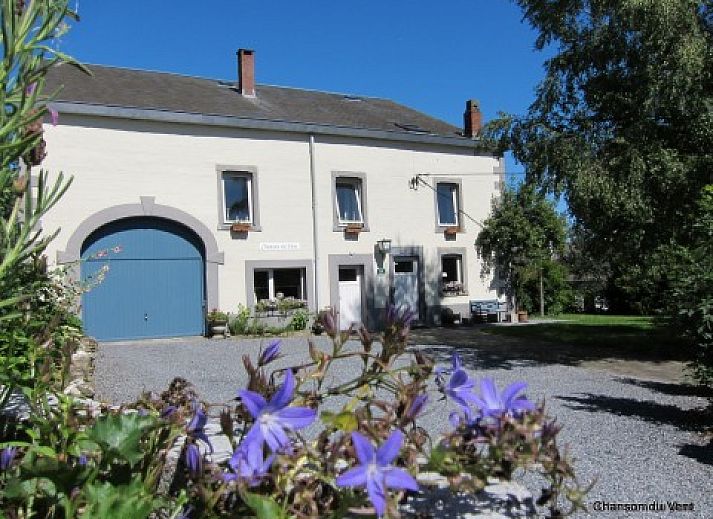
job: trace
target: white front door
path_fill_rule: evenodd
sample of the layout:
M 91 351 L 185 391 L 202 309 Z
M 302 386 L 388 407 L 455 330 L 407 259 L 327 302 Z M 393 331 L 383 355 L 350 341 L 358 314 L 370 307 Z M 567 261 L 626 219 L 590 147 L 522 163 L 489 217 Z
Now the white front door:
M 398 308 L 408 306 L 409 309 L 418 315 L 419 311 L 418 269 L 418 259 L 414 257 L 396 257 L 394 260 L 394 292 L 393 290 L 394 305 Z
M 339 267 L 339 304 L 340 326 L 340 330 L 346 330 L 354 323 L 358 324 L 362 322 L 362 301 L 361 278 L 360 268 L 356 266 Z

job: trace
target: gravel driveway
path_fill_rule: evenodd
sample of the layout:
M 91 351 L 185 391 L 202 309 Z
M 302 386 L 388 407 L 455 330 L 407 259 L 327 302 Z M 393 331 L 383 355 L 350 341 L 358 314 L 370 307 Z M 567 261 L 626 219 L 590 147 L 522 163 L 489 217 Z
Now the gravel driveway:
M 477 348 L 455 348 L 448 346 L 420 346 L 441 363 L 447 363 L 453 350 L 460 353 L 468 370 L 477 378 L 490 375 L 500 387 L 516 380 L 529 382 L 528 395 L 531 399 L 546 401 L 548 412 L 564 425 L 560 438 L 577 460 L 575 465 L 580 481 L 598 480 L 588 497 L 590 512 L 577 517 L 658 517 L 672 512 L 593 512 L 597 500 L 612 503 L 693 503 L 694 512 L 674 512 L 683 517 L 713 518 L 713 444 L 707 443 L 701 433 L 705 418 L 703 411 L 707 399 L 695 395 L 690 387 L 673 383 L 630 378 L 602 371 L 560 364 L 541 363 L 521 358 L 495 364 L 479 357 Z M 261 340 L 215 340 L 191 338 L 122 343 L 101 343 L 97 360 L 96 380 L 98 398 L 116 403 L 132 401 L 143 390 L 162 391 L 175 376 L 184 377 L 194 383 L 204 400 L 215 403 L 231 400 L 246 381 L 241 358 L 246 353 L 256 357 Z M 432 433 L 442 432 L 447 425 L 448 405 L 433 404 L 439 396 L 434 393 L 420 423 Z M 275 364 L 286 366 L 308 359 L 306 338 L 283 338 L 284 358 Z M 326 347 L 327 340 L 320 337 L 317 341 Z M 340 380 L 348 378 L 341 372 Z

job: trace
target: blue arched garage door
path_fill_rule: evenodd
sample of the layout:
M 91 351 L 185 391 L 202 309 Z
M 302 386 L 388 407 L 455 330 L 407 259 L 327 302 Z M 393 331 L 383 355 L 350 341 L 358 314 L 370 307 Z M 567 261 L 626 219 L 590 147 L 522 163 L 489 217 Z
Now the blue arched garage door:
M 86 239 L 82 248 L 82 280 L 93 285 L 98 277 L 104 279 L 83 295 L 83 320 L 88 334 L 104 341 L 144 338 L 171 337 L 203 334 L 204 328 L 204 248 L 199 238 L 184 226 L 165 219 L 140 217 L 118 220 L 99 228 Z M 106 271 L 102 277 L 102 268 Z

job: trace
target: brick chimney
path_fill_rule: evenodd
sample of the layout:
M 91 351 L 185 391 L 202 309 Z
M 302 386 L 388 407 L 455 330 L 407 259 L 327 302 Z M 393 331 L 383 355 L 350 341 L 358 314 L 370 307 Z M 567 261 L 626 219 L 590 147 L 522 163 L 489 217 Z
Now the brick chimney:
M 465 137 L 472 138 L 476 136 L 482 127 L 482 116 L 480 109 L 479 102 L 476 100 L 468 100 L 466 103 L 466 108 L 464 114 L 464 129 L 463 133 Z
M 256 97 L 255 87 L 254 58 L 255 54 L 253 50 L 247 49 L 239 49 L 237 54 L 238 56 L 238 69 L 239 91 L 243 96 L 250 97 Z

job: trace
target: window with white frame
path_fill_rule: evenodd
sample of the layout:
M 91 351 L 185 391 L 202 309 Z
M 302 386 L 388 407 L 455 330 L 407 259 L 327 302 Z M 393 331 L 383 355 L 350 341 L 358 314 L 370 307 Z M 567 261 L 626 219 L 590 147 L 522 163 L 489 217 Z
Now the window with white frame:
M 273 300 L 279 298 L 293 298 L 299 300 L 306 300 L 306 270 L 303 268 L 279 268 L 277 269 L 256 269 L 254 272 L 254 284 L 255 300 L 259 302 L 263 300 Z
M 360 178 L 340 177 L 336 179 L 335 193 L 336 191 L 336 206 L 339 224 L 364 224 L 362 200 L 362 186 Z
M 252 174 L 248 172 L 226 171 L 222 173 L 222 185 L 223 219 L 225 223 L 253 223 L 253 197 Z
M 459 226 L 459 187 L 457 183 L 443 182 L 437 184 L 436 189 L 437 201 L 438 223 L 441 226 Z
M 458 295 L 464 293 L 463 262 L 461 254 L 449 254 L 441 256 L 441 270 L 442 274 L 441 284 L 444 295 Z

